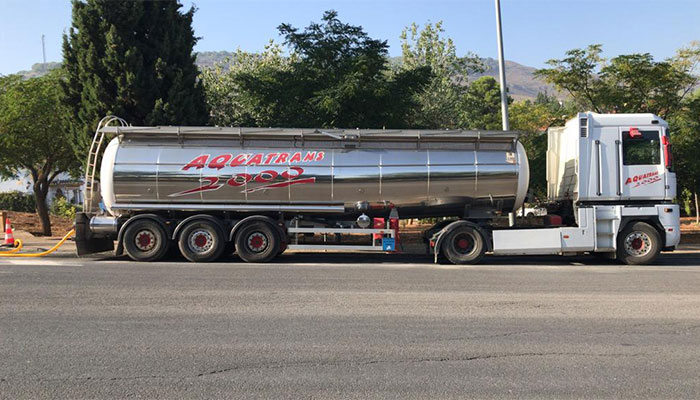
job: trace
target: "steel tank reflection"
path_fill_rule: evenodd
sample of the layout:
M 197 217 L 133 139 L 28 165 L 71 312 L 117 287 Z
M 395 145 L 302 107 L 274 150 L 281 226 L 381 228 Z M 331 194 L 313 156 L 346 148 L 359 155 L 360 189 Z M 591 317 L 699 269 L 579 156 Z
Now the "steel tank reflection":
M 354 214 L 363 206 L 371 208 L 378 204 L 398 208 L 401 218 L 450 215 L 462 215 L 470 210 L 508 212 L 521 206 L 527 190 L 528 168 L 525 152 L 514 133 L 446 131 L 363 131 L 238 128 L 132 127 L 124 128 L 108 127 L 116 136 L 105 149 L 101 171 L 101 193 L 104 206 L 112 215 L 158 210 L 258 212 L 275 211 Z

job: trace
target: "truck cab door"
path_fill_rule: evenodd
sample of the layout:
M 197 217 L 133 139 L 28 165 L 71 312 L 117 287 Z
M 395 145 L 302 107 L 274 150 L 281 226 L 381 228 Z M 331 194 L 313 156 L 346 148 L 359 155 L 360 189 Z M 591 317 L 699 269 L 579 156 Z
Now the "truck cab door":
M 621 184 L 622 200 L 641 200 L 662 199 L 666 197 L 666 182 L 662 143 L 663 132 L 661 127 L 621 127 L 620 132 L 620 139 L 619 143 L 620 149 L 621 173 L 620 180 Z

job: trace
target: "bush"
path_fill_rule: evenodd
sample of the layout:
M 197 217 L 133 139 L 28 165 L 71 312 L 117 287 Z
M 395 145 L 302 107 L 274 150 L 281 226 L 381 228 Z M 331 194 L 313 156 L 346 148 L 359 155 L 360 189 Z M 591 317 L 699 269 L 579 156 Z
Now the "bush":
M 65 197 L 56 197 L 52 203 L 50 209 L 50 213 L 56 216 L 63 217 L 71 219 L 75 219 L 76 212 L 82 210 L 82 207 L 72 204 L 65 199 Z
M 0 210 L 33 213 L 36 211 L 36 203 L 33 194 L 28 194 L 16 191 L 0 193 Z

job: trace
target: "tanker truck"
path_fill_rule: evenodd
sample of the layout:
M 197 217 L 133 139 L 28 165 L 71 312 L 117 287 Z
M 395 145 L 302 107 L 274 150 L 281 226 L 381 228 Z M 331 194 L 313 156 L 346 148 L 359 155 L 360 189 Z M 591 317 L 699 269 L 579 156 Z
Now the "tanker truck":
M 512 223 L 512 213 L 522 207 L 528 194 L 529 170 L 527 155 L 515 132 L 444 130 L 369 130 L 156 126 L 131 126 L 115 116 L 100 121 L 88 156 L 84 211 L 76 216 L 76 242 L 79 255 L 112 250 L 138 261 L 158 261 L 172 248 L 192 262 L 206 262 L 234 252 L 245 262 L 268 262 L 286 250 L 309 251 L 325 250 L 379 252 L 400 252 L 400 219 L 428 218 L 437 223 L 423 233 L 427 250 L 435 259 L 458 264 L 478 263 L 487 251 L 493 255 L 596 254 L 630 264 L 650 263 L 663 251 L 673 251 L 680 241 L 679 207 L 673 203 L 677 191 L 667 122 L 652 114 L 605 114 L 579 113 L 562 127 L 548 129 L 547 172 L 547 216 L 544 224 L 533 226 Z

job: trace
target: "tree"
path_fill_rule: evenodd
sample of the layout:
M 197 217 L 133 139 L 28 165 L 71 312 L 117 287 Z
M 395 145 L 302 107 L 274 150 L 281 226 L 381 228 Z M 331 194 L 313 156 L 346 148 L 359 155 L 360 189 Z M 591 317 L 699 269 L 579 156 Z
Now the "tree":
M 288 77 L 291 71 L 291 66 L 296 60 L 296 56 L 285 57 L 281 46 L 271 40 L 262 53 L 251 53 L 238 50 L 233 55 L 222 62 L 215 64 L 213 68 L 204 69 L 201 76 L 205 89 L 208 108 L 210 109 L 210 122 L 215 125 L 226 126 L 269 126 L 276 125 L 280 119 L 281 110 L 276 106 L 288 103 L 277 100 L 286 93 L 275 93 L 275 89 L 285 84 L 282 78 Z
M 412 95 L 428 81 L 430 71 L 425 67 L 392 74 L 388 66 L 386 41 L 371 39 L 360 26 L 349 25 L 339 20 L 336 11 L 326 11 L 320 23 L 312 23 L 302 31 L 286 23 L 277 27 L 291 56 L 283 58 L 279 47 L 271 45 L 261 54 L 237 53 L 228 63 L 204 74 L 208 95 L 216 100 L 210 103 L 217 123 L 248 124 L 262 126 L 338 127 L 352 128 L 359 127 L 406 126 L 409 114 L 416 105 Z M 226 118 L 224 114 L 231 114 L 234 118 Z
M 535 202 L 543 202 L 547 197 L 546 172 L 547 130 L 553 126 L 563 126 L 569 118 L 577 112 L 576 105 L 570 101 L 562 102 L 555 97 L 546 93 L 539 93 L 534 101 L 528 100 L 513 103 L 509 109 L 511 128 L 521 132 L 520 141 L 523 145 L 527 153 L 530 172 L 529 190 L 533 193 Z
M 700 155 L 700 91 L 696 91 L 694 95 L 686 102 L 682 110 L 674 115 L 669 122 L 672 129 L 672 142 L 674 159 L 673 163 L 676 171 L 679 189 L 678 198 L 689 201 L 695 210 L 696 223 L 700 223 L 700 202 L 697 197 L 700 190 Z
M 63 87 L 67 103 L 73 113 L 72 140 L 76 154 L 83 158 L 98 121 L 107 114 L 117 115 L 136 125 L 177 124 L 197 125 L 206 123 L 208 118 L 203 88 L 199 81 L 193 48 L 197 40 L 191 26 L 194 8 L 184 13 L 180 12 L 181 4 L 174 0 L 139 2 L 118 2 L 106 0 L 73 0 L 73 19 L 71 28 L 63 38 L 64 65 L 68 77 Z
M 552 68 L 536 70 L 535 74 L 549 83 L 554 84 L 557 89 L 567 92 L 582 110 L 592 110 L 599 113 L 624 112 L 651 112 L 665 119 L 680 108 L 685 97 L 698 82 L 698 78 L 691 73 L 693 55 L 698 55 L 690 49 L 671 59 L 656 62 L 649 53 L 641 54 L 621 55 L 606 61 L 601 55 L 602 45 L 592 45 L 585 49 L 576 49 L 565 52 L 567 57 L 559 60 L 554 59 L 547 62 Z
M 414 127 L 439 128 L 456 128 L 461 125 L 460 116 L 463 104 L 462 99 L 466 94 L 468 87 L 468 74 L 475 72 L 483 72 L 483 66 L 480 59 L 475 55 L 469 53 L 464 57 L 457 56 L 455 46 L 451 38 L 443 38 L 442 20 L 434 24 L 428 23 L 422 29 L 415 23 L 403 30 L 400 37 L 402 41 L 402 63 L 401 68 L 405 70 L 412 70 L 423 67 L 429 67 L 432 75 L 428 84 L 415 95 L 418 105 L 411 122 Z
M 57 176 L 65 172 L 75 172 L 80 164 L 74 155 L 69 143 L 69 111 L 62 102 L 62 93 L 59 82 L 62 78 L 63 71 L 55 70 L 43 77 L 24 80 L 17 76 L 0 77 L 0 175 L 9 178 L 14 178 L 23 171 L 28 171 L 31 178 L 36 202 L 36 210 L 41 220 L 43 235 L 52 235 L 48 208 L 46 203 L 49 187 Z
M 500 86 L 494 78 L 489 76 L 483 76 L 472 82 L 461 100 L 460 121 L 460 126 L 468 129 L 489 130 L 500 130 L 502 127 Z M 512 99 L 509 97 L 507 102 L 511 103 Z

